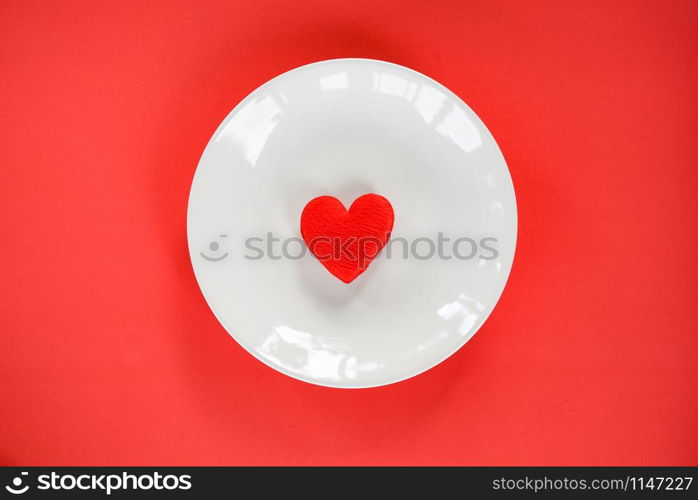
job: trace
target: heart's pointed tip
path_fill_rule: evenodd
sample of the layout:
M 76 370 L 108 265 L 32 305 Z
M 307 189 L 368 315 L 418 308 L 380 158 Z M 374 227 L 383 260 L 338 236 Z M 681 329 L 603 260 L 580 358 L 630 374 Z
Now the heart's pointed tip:
M 355 280 L 361 273 L 357 274 L 352 274 L 336 273 L 330 270 L 330 272 L 333 276 L 341 281 L 346 284 L 349 284 Z

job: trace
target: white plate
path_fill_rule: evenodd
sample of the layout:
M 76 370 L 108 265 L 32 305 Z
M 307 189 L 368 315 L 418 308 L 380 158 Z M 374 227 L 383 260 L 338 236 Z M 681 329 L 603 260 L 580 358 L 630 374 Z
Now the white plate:
M 517 219 L 514 190 L 506 163 L 491 134 L 473 111 L 443 85 L 406 67 L 375 60 L 338 58 L 300 67 L 274 78 L 247 96 L 220 125 L 204 152 L 194 177 L 188 208 L 188 240 L 194 272 L 209 306 L 230 335 L 259 360 L 292 377 L 320 385 L 348 388 L 372 387 L 397 382 L 429 369 L 456 351 L 479 329 L 496 304 L 510 272 L 516 243 Z M 318 195 L 336 196 L 348 207 L 355 198 L 367 193 L 378 193 L 391 201 L 395 216 L 390 259 L 384 251 L 359 278 L 347 285 L 333 276 L 308 252 L 303 258 L 272 259 L 267 251 L 268 232 L 284 241 L 291 257 L 301 253 L 299 219 L 305 204 Z M 440 257 L 427 258 L 432 244 L 416 238 L 431 238 L 436 248 L 440 231 L 447 239 Z M 414 248 L 404 259 L 402 237 Z M 281 242 L 271 242 L 276 258 L 281 252 Z

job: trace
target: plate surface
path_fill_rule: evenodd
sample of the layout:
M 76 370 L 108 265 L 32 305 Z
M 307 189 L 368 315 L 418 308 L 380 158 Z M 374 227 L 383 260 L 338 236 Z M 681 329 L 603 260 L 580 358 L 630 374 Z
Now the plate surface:
M 303 66 L 272 79 L 245 98 L 221 124 L 203 153 L 192 184 L 188 210 L 188 242 L 195 275 L 209 306 L 230 335 L 259 360 L 288 375 L 318 385 L 349 388 L 370 387 L 396 382 L 430 369 L 460 348 L 481 326 L 497 303 L 510 271 L 516 243 L 517 219 L 514 190 L 506 163 L 491 134 L 473 111 L 448 89 L 424 75 L 396 64 L 364 59 L 336 59 Z M 390 200 L 396 217 L 390 244 L 362 275 L 348 285 L 335 278 L 307 251 L 300 238 L 299 217 L 308 200 L 325 194 L 339 198 L 347 208 L 355 198 L 367 193 L 378 193 Z

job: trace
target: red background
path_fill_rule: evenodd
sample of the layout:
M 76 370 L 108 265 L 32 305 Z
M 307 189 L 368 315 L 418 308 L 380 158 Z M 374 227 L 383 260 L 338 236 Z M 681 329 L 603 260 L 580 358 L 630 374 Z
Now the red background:
M 698 3 L 689 1 L 557 2 L 256 1 L 40 2 L 4 0 L 0 5 L 1 179 L 0 322 L 0 464 L 698 464 L 697 222 Z M 518 197 L 520 226 L 517 254 L 509 283 L 493 315 L 471 342 L 444 363 L 417 378 L 383 388 L 347 391 L 312 386 L 276 373 L 247 354 L 218 324 L 197 287 L 187 254 L 185 221 L 188 192 L 197 161 L 215 128 L 238 101 L 269 78 L 302 64 L 335 57 L 367 57 L 397 62 L 432 76 L 464 98 L 490 128 L 508 161 Z

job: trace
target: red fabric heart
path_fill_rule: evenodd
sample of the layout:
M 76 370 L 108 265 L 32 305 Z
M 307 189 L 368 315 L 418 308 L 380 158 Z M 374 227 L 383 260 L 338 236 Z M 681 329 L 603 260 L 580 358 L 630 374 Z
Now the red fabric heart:
M 394 220 L 394 213 L 390 202 L 382 196 L 375 194 L 366 194 L 356 199 L 347 211 L 342 203 L 337 198 L 329 196 L 320 196 L 308 202 L 301 215 L 301 234 L 309 250 L 327 269 L 332 274 L 345 283 L 349 283 L 366 270 L 368 266 L 383 248 L 389 239 Z

